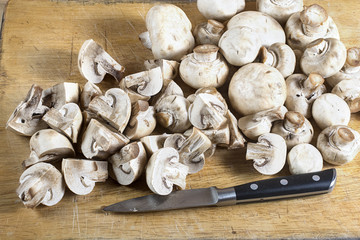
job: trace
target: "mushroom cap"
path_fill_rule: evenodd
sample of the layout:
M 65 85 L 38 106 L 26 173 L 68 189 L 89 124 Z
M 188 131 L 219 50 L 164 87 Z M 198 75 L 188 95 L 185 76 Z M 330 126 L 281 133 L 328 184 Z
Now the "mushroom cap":
M 349 107 L 343 99 L 332 93 L 325 93 L 316 99 L 312 107 L 312 115 L 315 121 L 320 129 L 324 129 L 330 126 L 335 125 L 346 125 L 349 123 L 351 114 Z
M 196 26 L 193 32 L 197 45 L 205 44 L 209 44 L 218 45 L 220 38 L 224 32 L 225 27 L 222 23 L 212 19 L 211 19 L 206 22 L 201 23 L 197 25 Z
M 97 161 L 82 159 L 73 159 L 67 158 L 69 159 L 63 159 L 62 164 L 62 171 L 66 184 L 70 190 L 74 193 L 78 195 L 86 195 L 93 191 L 96 182 L 105 182 L 108 177 L 108 162 L 104 161 Z
M 269 15 L 260 12 L 254 11 L 245 11 L 238 14 L 231 18 L 229 22 L 227 23 L 227 27 L 229 30 L 233 28 L 241 26 L 251 28 L 254 32 L 259 33 L 260 42 L 261 46 L 269 47 L 273 44 L 278 42 L 285 43 L 286 39 L 284 30 L 278 22 L 273 18 Z
M 346 59 L 346 48 L 344 44 L 340 40 L 333 38 L 329 38 L 327 39 L 318 39 L 308 44 L 306 48 L 300 61 L 301 67 L 304 73 L 308 75 L 313 72 L 319 73 L 322 77 L 326 78 L 331 76 L 339 72 L 342 67 L 345 63 Z
M 140 140 L 143 144 L 145 148 L 148 155 L 149 156 L 150 156 L 155 152 L 164 147 L 164 142 L 170 135 L 165 133 L 161 135 L 151 135 L 143 137 Z
M 87 82 L 84 86 L 81 92 L 80 99 L 80 105 L 82 109 L 87 109 L 89 104 L 94 97 L 103 95 L 103 94 L 99 87 L 89 81 L 87 81 Z
M 155 105 L 159 100 L 167 96 L 173 95 L 184 96 L 183 90 L 181 88 L 174 80 L 169 79 L 165 79 L 164 82 L 162 90 L 156 95 L 152 97 L 151 101 L 151 105 Z
M 273 108 L 278 107 L 283 105 L 286 99 L 286 86 L 284 78 L 278 70 L 274 68 L 261 63 L 250 63 L 238 70 L 231 79 L 228 92 L 231 105 L 237 112 L 243 115 L 247 115 Z
M 65 191 L 65 186 L 62 174 L 55 167 L 48 163 L 37 163 L 24 171 L 20 177 L 20 185 L 17 189 L 16 192 L 18 196 L 26 207 L 34 208 L 40 204 L 48 206 L 52 206 L 56 204 L 63 198 Z
M 214 0 L 198 0 L 197 3 L 197 7 L 200 12 L 205 18 L 210 19 L 214 19 L 222 22 L 229 19 L 235 15 L 237 13 L 244 10 L 245 8 L 245 0 L 224 0 L 220 1 Z
M 258 11 L 265 13 L 271 16 L 276 20 L 282 25 L 286 25 L 285 24 L 290 16 L 294 13 L 299 12 L 303 10 L 303 0 L 257 0 L 256 3 L 256 7 Z
M 71 102 L 77 104 L 79 101 L 80 92 L 80 88 L 78 83 L 64 82 L 55 85 L 43 91 L 42 96 L 43 105 L 44 105 L 50 108 L 54 107 L 55 108 L 59 108 L 66 104 Z
M 147 70 L 149 70 L 153 68 L 159 67 L 161 68 L 162 76 L 163 80 L 168 79 L 175 79 L 178 73 L 179 65 L 180 65 L 179 62 L 170 60 L 162 59 L 153 59 L 151 60 L 146 60 L 144 61 L 144 65 Z
M 348 105 L 352 114 L 360 111 L 360 79 L 353 79 L 351 80 L 345 80 L 340 82 L 332 89 L 332 93 L 335 94 L 344 100 Z
M 317 148 L 310 144 L 306 143 L 302 143 L 295 146 L 290 150 L 287 156 L 287 162 L 289 166 L 290 173 L 293 174 L 301 174 L 314 172 L 321 171 L 323 167 L 323 159 L 321 154 Z

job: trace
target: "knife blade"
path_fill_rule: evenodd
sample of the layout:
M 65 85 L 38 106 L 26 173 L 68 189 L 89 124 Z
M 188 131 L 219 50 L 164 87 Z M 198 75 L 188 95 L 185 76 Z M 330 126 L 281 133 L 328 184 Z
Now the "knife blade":
M 103 210 L 106 211 L 122 213 L 159 211 L 199 207 L 233 205 L 246 202 L 251 202 L 281 199 L 295 197 L 306 196 L 331 192 L 335 185 L 336 181 L 336 170 L 333 168 L 324 171 L 302 174 L 274 178 L 252 182 L 232 187 L 221 189 L 214 187 L 175 191 L 170 194 L 165 196 L 154 194 L 127 200 L 104 207 Z

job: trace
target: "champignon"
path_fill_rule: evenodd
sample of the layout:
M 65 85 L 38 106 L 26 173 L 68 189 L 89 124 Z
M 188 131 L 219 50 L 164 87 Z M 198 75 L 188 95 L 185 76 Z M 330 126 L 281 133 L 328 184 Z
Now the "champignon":
M 212 143 L 212 144 L 224 146 L 229 146 L 230 142 L 230 130 L 229 125 L 228 123 L 224 123 L 219 129 L 211 129 L 213 128 L 201 130 L 200 131 L 208 137 Z M 193 129 L 191 128 L 184 132 L 184 136 L 189 137 L 193 133 Z
M 165 133 L 161 135 L 152 135 L 146 136 L 140 139 L 144 146 L 148 155 L 149 156 L 150 156 L 155 152 L 164 147 L 164 143 L 166 139 L 171 135 Z
M 239 148 L 243 148 L 245 145 L 246 140 L 245 139 L 241 132 L 239 130 L 236 117 L 228 110 L 227 114 L 226 116 L 228 120 L 228 124 L 230 132 L 230 141 L 228 147 L 229 150 L 237 149 Z
M 342 165 L 352 161 L 360 150 L 360 134 L 356 131 L 348 126 L 340 125 L 335 125 L 325 128 L 319 135 L 317 141 L 317 147 L 321 153 L 325 161 L 332 164 L 337 165 Z
M 351 80 L 344 80 L 340 82 L 332 89 L 332 93 L 335 94 L 344 100 L 348 105 L 352 114 L 360 111 L 360 79 L 353 79 Z
M 307 143 L 303 143 L 295 146 L 290 150 L 287 156 L 287 162 L 289 166 L 290 173 L 293 174 L 301 174 L 314 172 L 321 171 L 323 167 L 323 159 L 321 154 L 318 149 L 313 146 L 313 145 Z
M 146 181 L 149 188 L 155 193 L 161 195 L 167 195 L 171 193 L 173 189 L 173 184 L 183 189 L 186 187 L 186 177 L 188 173 L 188 167 L 185 165 L 179 162 L 179 153 L 173 148 L 168 147 L 160 149 L 153 154 L 149 160 L 146 169 Z
M 195 37 L 195 41 L 197 45 L 206 44 L 218 45 L 220 38 L 224 32 L 225 27 L 222 23 L 212 19 L 211 19 L 206 22 L 201 23 L 196 26 L 193 32 Z
M 101 96 L 102 94 L 102 92 L 99 87 L 92 83 L 93 82 L 88 81 L 84 86 L 81 92 L 80 99 L 80 107 L 83 109 L 87 109 L 91 100 L 97 96 Z
M 173 134 L 169 135 L 164 142 L 163 146 L 164 148 L 169 147 L 171 147 L 177 150 L 179 150 L 183 144 L 186 139 L 185 134 L 184 135 L 177 133 Z
M 55 108 L 59 108 L 66 104 L 67 103 L 75 103 L 77 104 L 79 102 L 80 90 L 78 83 L 63 82 L 55 85 L 43 91 L 42 96 L 43 104 L 50 108 L 54 107 Z
M 217 98 L 220 102 L 221 100 L 223 107 L 224 105 L 227 110 L 228 108 L 228 106 L 226 101 L 222 95 L 216 88 L 212 87 L 204 87 L 197 90 L 194 95 L 194 99 L 191 101 L 194 102 L 196 96 L 203 93 L 210 94 Z M 190 97 L 189 95 L 188 98 Z
M 173 95 L 182 96 L 183 98 L 184 94 L 180 86 L 174 81 L 170 79 L 165 79 L 164 82 L 162 90 L 156 95 L 152 97 L 151 101 L 152 105 L 154 105 L 161 99 L 167 96 Z
M 81 74 L 84 78 L 93 83 L 100 83 L 103 79 L 106 73 L 111 75 L 118 81 L 120 81 L 123 73 L 126 69 L 122 66 L 115 60 L 97 43 L 94 40 L 90 39 L 84 42 L 79 52 L 78 59 L 78 67 Z
M 128 96 L 130 100 L 131 104 L 133 104 L 140 100 L 145 101 L 149 101 L 151 97 L 150 96 L 146 96 L 142 95 L 131 89 L 129 89 L 125 86 L 125 82 L 124 81 L 120 81 L 119 86 L 119 88 L 123 90 Z
M 267 175 L 273 175 L 281 171 L 285 164 L 286 160 L 286 155 L 287 151 L 286 144 L 285 140 L 280 136 L 276 134 L 272 133 L 267 133 L 259 136 L 257 143 L 253 143 L 249 142 L 247 145 L 246 160 L 253 160 L 254 162 L 253 166 L 256 170 L 262 174 Z
M 17 189 L 16 192 L 18 196 L 26 207 L 30 208 L 34 208 L 40 204 L 48 206 L 52 206 L 56 204 L 63 198 L 65 191 L 65 186 L 62 174 L 52 165 L 48 163 L 37 163 L 24 171 L 20 177 L 20 185 Z
M 245 0 L 225 0 L 221 1 L 213 0 L 198 0 L 197 3 L 197 7 L 200 12 L 205 18 L 210 19 L 214 19 L 222 22 L 229 19 L 239 12 L 243 11 L 245 8 Z
M 65 158 L 62 162 L 62 171 L 66 184 L 70 190 L 74 193 L 78 195 L 86 195 L 93 191 L 96 182 L 105 182 L 108 177 L 108 162 L 104 161 L 96 161 L 84 159 L 75 159 Z
M 175 79 L 178 73 L 179 63 L 176 61 L 161 59 L 156 59 L 154 60 L 148 60 L 144 61 L 144 65 L 147 70 L 153 69 L 154 68 L 159 67 L 161 68 L 162 76 L 163 80 L 168 79 Z

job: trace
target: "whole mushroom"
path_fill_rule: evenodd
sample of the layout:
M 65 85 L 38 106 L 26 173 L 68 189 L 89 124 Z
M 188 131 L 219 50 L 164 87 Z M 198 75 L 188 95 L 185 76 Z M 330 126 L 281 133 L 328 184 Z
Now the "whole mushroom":
M 348 105 L 352 114 L 360 111 L 360 79 L 352 79 L 350 80 L 344 80 L 340 82 L 332 89 L 332 93 L 335 94 L 344 100 Z
M 287 162 L 289 166 L 290 173 L 293 174 L 301 174 L 313 172 L 321 171 L 323 167 L 323 159 L 321 154 L 317 148 L 310 144 L 306 143 L 302 143 L 295 146 L 290 150 L 287 156 Z
M 222 22 L 229 19 L 237 13 L 243 11 L 245 8 L 245 0 L 224 0 L 220 1 L 214 0 L 198 0 L 197 3 L 197 7 L 200 12 L 205 18 L 210 19 L 214 19 Z

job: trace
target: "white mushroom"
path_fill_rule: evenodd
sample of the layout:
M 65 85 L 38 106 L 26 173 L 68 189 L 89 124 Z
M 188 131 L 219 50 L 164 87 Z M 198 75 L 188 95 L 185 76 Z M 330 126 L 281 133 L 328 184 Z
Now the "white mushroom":
M 201 23 L 196 26 L 193 33 L 194 33 L 195 40 L 197 44 L 197 45 L 206 44 L 218 45 L 221 36 L 224 32 L 225 27 L 222 23 L 212 19 L 211 19 L 206 22 Z
M 197 7 L 200 12 L 205 18 L 210 19 L 214 19 L 220 21 L 224 21 L 229 19 L 233 16 L 239 12 L 243 11 L 245 8 L 245 0 L 224 0 L 220 1 L 216 0 L 198 0 L 197 3 Z
M 178 69 L 180 64 L 176 61 L 161 59 L 155 59 L 153 60 L 148 60 L 144 61 L 144 65 L 147 70 L 153 69 L 154 68 L 159 67 L 161 68 L 162 76 L 163 79 L 175 79 L 178 73 Z
M 221 101 L 223 106 L 227 109 L 228 107 L 227 103 L 223 96 L 222 95 L 216 88 L 212 87 L 204 87 L 197 90 L 194 95 L 194 99 L 192 100 L 192 104 L 194 101 L 196 96 L 203 93 L 208 94 L 210 94 L 217 98 L 220 102 Z M 190 98 L 190 96 L 187 97 Z
M 186 187 L 186 177 L 188 173 L 188 167 L 185 165 L 179 162 L 179 153 L 175 149 L 171 148 L 162 148 L 154 153 L 149 160 L 146 169 L 146 181 L 149 188 L 155 193 L 161 195 L 167 195 L 171 193 L 173 189 L 173 184 L 183 189 Z
M 151 97 L 149 96 L 145 96 L 140 94 L 133 90 L 126 87 L 125 85 L 125 81 L 120 81 L 119 86 L 119 88 L 123 90 L 128 96 L 130 100 L 131 104 L 133 104 L 140 100 L 145 101 L 149 101 Z
M 185 134 L 184 135 L 177 133 L 173 134 L 169 135 L 164 142 L 163 146 L 164 148 L 169 147 L 171 147 L 177 150 L 179 150 L 183 144 L 186 139 Z M 191 136 L 191 133 L 190 134 Z
M 236 117 L 228 110 L 227 114 L 226 116 L 228 120 L 228 124 L 230 132 L 230 141 L 228 147 L 228 149 L 232 150 L 234 149 L 243 148 L 245 145 L 246 140 L 245 139 L 241 132 L 239 130 Z
M 78 195 L 86 195 L 93 191 L 96 182 L 105 182 L 108 177 L 108 163 L 105 161 L 97 161 L 82 159 L 76 159 L 66 158 L 68 159 L 63 159 L 62 164 L 62 171 L 66 184 L 70 190 L 74 193 Z
M 352 114 L 360 111 L 360 79 L 353 79 L 351 80 L 344 80 L 340 82 L 332 89 L 332 93 L 335 94 L 344 100 L 348 105 Z
M 347 125 L 349 122 L 351 113 L 349 107 L 345 101 L 336 95 L 331 93 L 326 93 L 317 98 L 313 104 L 312 109 L 312 115 L 315 121 L 321 130 L 333 125 Z
M 20 177 L 20 185 L 17 189 L 16 192 L 18 196 L 26 207 L 30 208 L 34 208 L 40 204 L 48 206 L 52 206 L 56 204 L 63 198 L 65 191 L 65 186 L 62 174 L 55 167 L 48 163 L 39 163 L 30 167 L 24 171 Z
M 230 134 L 231 136 L 229 125 L 227 122 L 226 124 L 224 124 L 218 129 L 211 129 L 213 128 L 201 130 L 200 131 L 207 136 L 210 140 L 212 144 L 228 147 L 230 143 Z M 193 129 L 191 128 L 184 132 L 184 136 L 189 137 L 193 133 Z
M 247 146 L 246 156 L 246 160 L 253 160 L 254 162 L 253 166 L 256 170 L 262 174 L 267 175 L 273 175 L 281 171 L 285 164 L 286 160 L 286 155 L 287 151 L 286 144 L 285 140 L 280 136 L 276 134 L 270 133 L 259 136 L 257 143 L 248 143 Z
M 82 109 L 87 109 L 91 100 L 97 96 L 101 96 L 103 94 L 99 87 L 89 81 L 87 81 L 87 82 L 84 86 L 81 92 L 80 99 L 80 105 Z
M 43 91 L 42 96 L 43 104 L 49 107 L 50 108 L 54 107 L 55 108 L 59 108 L 66 104 L 67 103 L 75 103 L 77 104 L 79 102 L 80 90 L 78 83 L 63 82 L 55 85 Z
M 323 167 L 323 159 L 321 154 L 318 149 L 313 146 L 313 145 L 307 143 L 303 143 L 293 147 L 289 152 L 287 156 L 287 162 L 289 166 L 290 173 L 293 174 L 301 174 L 321 171 Z
M 90 39 L 84 42 L 79 52 L 78 59 L 78 67 L 81 74 L 84 78 L 93 83 L 100 83 L 103 79 L 106 73 L 111 75 L 118 81 L 120 81 L 122 75 L 125 70 L 126 69 L 116 61 L 97 43 L 94 40 Z
M 23 166 L 27 167 L 39 162 L 47 162 L 59 160 L 65 157 L 71 157 L 75 155 L 75 152 L 71 143 L 65 136 L 52 129 L 46 129 L 36 132 L 30 139 L 30 150 L 31 152 L 29 158 L 23 161 Z
M 165 133 L 161 135 L 153 135 L 142 137 L 140 140 L 143 144 L 145 148 L 148 155 L 149 156 L 150 156 L 155 152 L 164 147 L 164 143 L 166 139 L 171 135 Z
M 175 95 L 184 97 L 184 95 L 183 91 L 179 85 L 174 81 L 170 79 L 164 79 L 164 82 L 162 90 L 156 95 L 151 98 L 151 102 L 153 106 L 154 105 L 163 98 L 171 95 Z
M 342 165 L 352 161 L 360 150 L 360 135 L 357 131 L 347 126 L 339 125 L 335 125 L 325 128 L 319 135 L 317 141 L 317 147 L 321 153 L 325 161 L 332 164 L 337 165 Z

